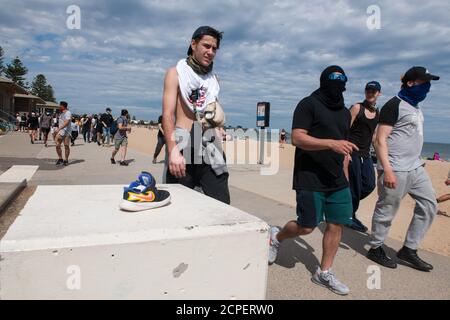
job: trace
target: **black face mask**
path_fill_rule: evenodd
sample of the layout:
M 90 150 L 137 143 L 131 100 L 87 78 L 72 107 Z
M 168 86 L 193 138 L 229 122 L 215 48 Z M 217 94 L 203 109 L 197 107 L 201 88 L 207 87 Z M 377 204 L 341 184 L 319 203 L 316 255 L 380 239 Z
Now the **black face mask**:
M 344 82 L 337 80 L 330 80 L 328 84 L 320 89 L 329 97 L 332 102 L 337 103 L 342 100 L 343 100 L 343 92 L 347 91 L 346 90 Z
M 338 66 L 330 66 L 323 71 L 321 75 L 320 82 L 320 88 L 318 91 L 320 92 L 321 100 L 330 108 L 335 109 L 339 109 L 345 107 L 343 94 L 346 90 L 346 80 L 344 81 L 336 79 L 337 80 L 330 79 L 330 75 L 336 72 L 340 73 L 346 78 L 344 70 Z

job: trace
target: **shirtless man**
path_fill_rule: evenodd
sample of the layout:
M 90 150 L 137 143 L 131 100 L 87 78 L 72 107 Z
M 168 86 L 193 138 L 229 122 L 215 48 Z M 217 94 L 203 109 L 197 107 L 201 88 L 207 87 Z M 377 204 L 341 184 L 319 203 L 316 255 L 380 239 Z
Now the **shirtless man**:
M 58 125 L 54 132 L 55 136 L 56 148 L 58 159 L 56 165 L 61 165 L 68 166 L 68 160 L 70 153 L 71 129 L 71 120 L 72 116 L 70 111 L 68 109 L 68 105 L 66 101 L 61 101 L 59 109 L 60 113 Z M 62 144 L 65 148 L 65 158 L 63 161 L 62 150 Z
M 228 204 L 230 203 L 230 198 L 228 186 L 228 171 L 224 168 L 217 170 L 207 163 L 203 157 L 201 163 L 194 162 L 186 156 L 188 148 L 182 148 L 176 143 L 180 141 L 180 134 L 184 134 L 184 137 L 192 137 L 195 125 L 198 115 L 202 116 L 208 102 L 218 98 L 219 86 L 216 75 L 212 72 L 214 59 L 222 38 L 222 33 L 208 26 L 199 27 L 194 33 L 188 52 L 188 57 L 178 62 L 177 66 L 169 69 L 166 74 L 164 82 L 163 103 L 163 114 L 162 125 L 169 154 L 167 163 L 168 169 L 166 176 L 167 183 L 180 183 L 192 189 L 199 185 L 206 195 Z M 194 154 L 193 139 L 188 138 L 191 142 L 191 153 Z

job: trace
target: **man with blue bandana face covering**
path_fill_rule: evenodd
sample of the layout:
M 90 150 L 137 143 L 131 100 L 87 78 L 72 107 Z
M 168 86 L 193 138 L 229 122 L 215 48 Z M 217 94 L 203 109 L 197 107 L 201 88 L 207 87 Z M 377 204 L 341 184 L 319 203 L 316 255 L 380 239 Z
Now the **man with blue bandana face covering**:
M 368 253 L 368 258 L 386 267 L 396 268 L 397 264 L 387 256 L 382 246 L 385 239 L 388 235 L 391 224 L 398 210 L 401 201 L 408 193 L 416 202 L 413 218 L 408 230 L 403 248 L 398 252 L 397 257 L 411 267 L 423 271 L 431 271 L 434 267 L 421 259 L 417 254 L 417 250 L 425 234 L 430 227 L 437 212 L 437 204 L 434 190 L 430 180 L 424 168 L 424 164 L 420 157 L 424 141 L 423 130 L 423 124 L 424 118 L 419 103 L 424 101 L 430 90 L 432 80 L 439 80 L 439 77 L 431 74 L 423 67 L 414 67 L 407 71 L 402 80 L 402 87 L 398 95 L 386 103 L 381 110 L 375 146 L 379 161 L 378 170 L 378 187 L 379 198 L 376 205 L 372 222 L 371 248 Z

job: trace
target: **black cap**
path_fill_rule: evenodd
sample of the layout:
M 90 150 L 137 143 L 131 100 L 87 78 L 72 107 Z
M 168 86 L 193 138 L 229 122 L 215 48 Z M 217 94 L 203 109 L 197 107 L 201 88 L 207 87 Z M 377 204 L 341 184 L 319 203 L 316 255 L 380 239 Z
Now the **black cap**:
M 209 26 L 202 26 L 198 28 L 197 28 L 193 34 L 192 36 L 192 40 L 197 40 L 201 38 L 206 35 L 208 35 L 216 38 L 219 46 L 220 42 L 222 38 L 222 33 L 213 28 Z M 192 53 L 192 49 L 190 44 L 188 50 L 187 54 L 189 57 Z
M 371 81 L 366 84 L 365 90 L 375 90 L 381 92 L 381 86 L 379 82 L 375 81 Z
M 402 80 L 403 83 L 407 83 L 408 81 L 423 80 L 425 81 L 438 80 L 440 79 L 440 77 L 429 73 L 429 72 L 426 68 L 418 66 L 414 66 L 407 71 L 403 77 Z

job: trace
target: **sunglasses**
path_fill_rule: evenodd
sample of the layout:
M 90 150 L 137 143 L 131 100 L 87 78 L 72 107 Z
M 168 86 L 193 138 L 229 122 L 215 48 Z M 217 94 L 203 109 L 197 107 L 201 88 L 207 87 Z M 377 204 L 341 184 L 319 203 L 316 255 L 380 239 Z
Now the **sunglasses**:
M 328 80 L 338 80 L 343 82 L 347 82 L 348 80 L 347 76 L 343 74 L 336 72 L 334 72 L 330 74 L 328 78 L 330 79 Z

